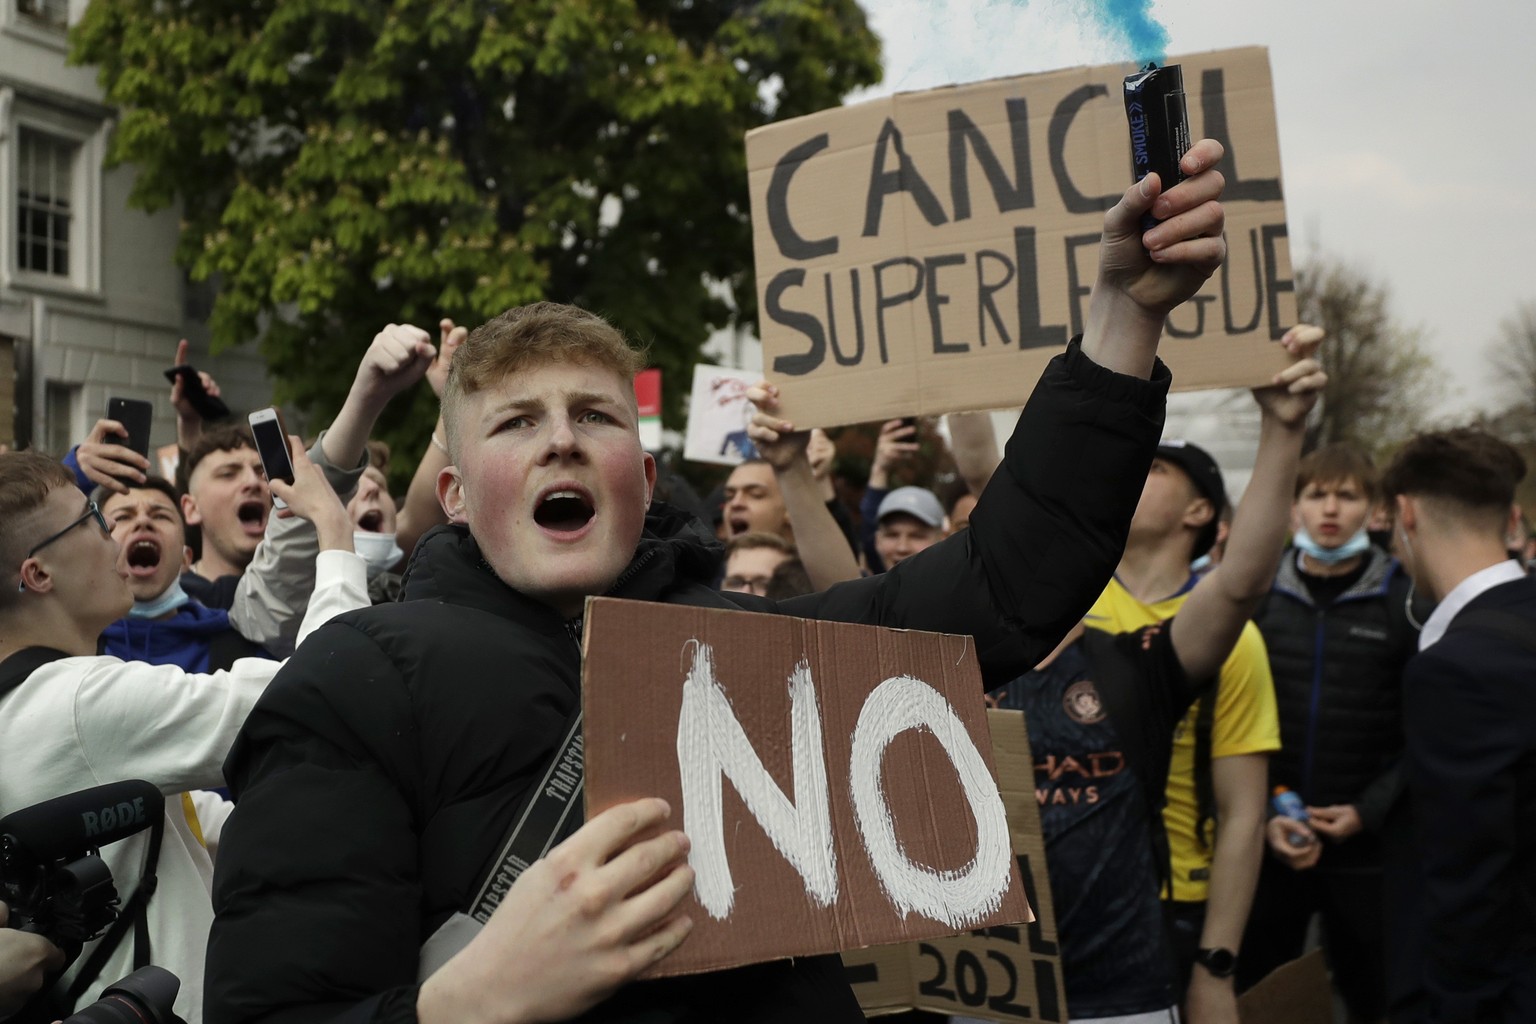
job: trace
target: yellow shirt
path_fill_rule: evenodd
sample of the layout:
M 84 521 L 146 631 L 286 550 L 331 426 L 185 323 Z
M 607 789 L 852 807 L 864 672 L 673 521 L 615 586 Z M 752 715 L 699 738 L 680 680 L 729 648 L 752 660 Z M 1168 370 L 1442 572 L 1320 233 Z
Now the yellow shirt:
M 1280 749 L 1279 725 L 1273 682 L 1265 644 L 1256 626 L 1250 621 L 1221 669 L 1212 726 L 1211 758 L 1268 752 Z M 1195 722 L 1200 704 L 1194 703 L 1176 728 L 1163 816 L 1170 847 L 1174 900 L 1201 902 L 1206 901 L 1214 829 L 1208 821 L 1205 846 L 1196 839 L 1198 810 L 1194 777 Z M 1109 632 L 1127 632 L 1174 617 L 1188 595 L 1189 589 L 1156 602 L 1145 603 L 1132 596 L 1117 579 L 1113 579 L 1087 615 L 1087 624 Z

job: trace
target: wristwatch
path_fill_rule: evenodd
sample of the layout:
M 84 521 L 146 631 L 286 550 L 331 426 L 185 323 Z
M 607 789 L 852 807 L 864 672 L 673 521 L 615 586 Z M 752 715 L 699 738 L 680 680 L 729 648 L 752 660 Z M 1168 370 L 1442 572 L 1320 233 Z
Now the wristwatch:
M 1228 978 L 1234 974 L 1237 968 L 1238 960 L 1237 954 L 1228 949 L 1217 947 L 1215 948 L 1202 948 L 1197 951 L 1196 962 L 1203 966 L 1210 975 L 1216 978 Z

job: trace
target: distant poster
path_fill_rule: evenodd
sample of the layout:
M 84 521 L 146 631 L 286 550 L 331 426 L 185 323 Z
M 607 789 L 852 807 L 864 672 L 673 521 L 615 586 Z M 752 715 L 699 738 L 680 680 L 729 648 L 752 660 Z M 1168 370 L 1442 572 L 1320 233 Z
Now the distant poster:
M 159 473 L 165 480 L 174 481 L 179 467 L 179 446 L 175 443 L 159 446 L 155 451 L 156 459 L 159 469 Z
M 689 460 L 726 465 L 736 465 L 757 455 L 755 447 L 746 434 L 754 409 L 746 397 L 747 388 L 762 379 L 761 374 L 697 363 L 694 370 L 685 443 L 684 457 Z
M 639 418 L 639 434 L 642 448 L 649 452 L 658 452 L 662 446 L 661 406 L 662 402 L 662 377 L 660 368 L 651 368 L 642 371 L 637 375 L 634 382 Z

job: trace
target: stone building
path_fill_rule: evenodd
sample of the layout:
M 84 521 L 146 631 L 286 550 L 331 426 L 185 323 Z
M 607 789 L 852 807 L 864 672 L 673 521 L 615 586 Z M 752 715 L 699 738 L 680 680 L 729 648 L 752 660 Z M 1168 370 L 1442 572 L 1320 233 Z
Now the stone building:
M 109 396 L 145 399 L 155 403 L 154 446 L 174 442 L 174 423 L 164 371 L 173 364 L 178 338 L 190 339 L 193 364 L 214 373 L 230 406 L 239 411 L 267 404 L 270 394 L 265 368 L 252 345 L 211 358 L 204 321 L 210 301 L 206 287 L 190 284 L 174 260 L 179 218 L 173 208 L 150 215 L 127 205 L 135 173 L 132 167 L 102 168 L 116 112 L 103 102 L 94 69 L 67 65 L 67 26 L 82 12 L 85 0 L 0 0 L 0 443 L 27 445 L 59 455 L 79 441 L 104 413 Z

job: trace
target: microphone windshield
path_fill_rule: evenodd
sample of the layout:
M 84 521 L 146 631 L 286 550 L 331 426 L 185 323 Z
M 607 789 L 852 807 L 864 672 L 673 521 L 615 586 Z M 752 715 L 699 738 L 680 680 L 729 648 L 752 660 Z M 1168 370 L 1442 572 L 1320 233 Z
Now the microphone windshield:
M 0 818 L 0 834 L 38 861 L 43 862 L 71 859 L 129 837 L 153 825 L 164 814 L 164 798 L 158 788 L 143 780 L 127 780 L 80 791 L 39 803 Z

